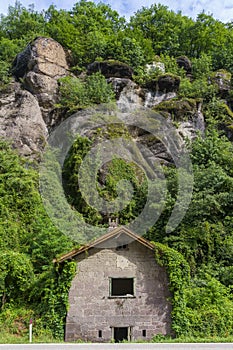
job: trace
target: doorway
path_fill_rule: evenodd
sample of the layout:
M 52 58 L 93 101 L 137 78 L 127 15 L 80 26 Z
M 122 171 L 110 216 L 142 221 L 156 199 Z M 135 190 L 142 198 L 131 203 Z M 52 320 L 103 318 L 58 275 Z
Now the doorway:
M 130 340 L 130 331 L 129 327 L 114 327 L 114 339 L 115 343 L 118 343 L 124 340 Z

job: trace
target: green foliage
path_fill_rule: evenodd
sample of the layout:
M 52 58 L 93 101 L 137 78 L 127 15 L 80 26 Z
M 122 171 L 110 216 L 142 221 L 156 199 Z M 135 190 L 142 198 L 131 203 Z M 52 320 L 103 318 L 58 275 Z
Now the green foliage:
M 24 299 L 22 296 L 23 293 L 28 290 L 33 280 L 33 268 L 30 259 L 24 254 L 12 251 L 1 252 L 0 261 L 0 288 L 1 306 L 3 310 L 5 303 L 13 303 L 21 296 L 21 303 Z
M 9 70 L 10 72 L 10 66 L 7 62 L 3 61 L 0 61 L 0 90 L 6 86 L 10 81 L 11 80 Z
M 1 251 L 0 264 L 0 295 L 2 307 L 7 308 L 19 305 L 27 307 L 30 302 L 30 294 L 36 295 L 36 288 L 43 275 L 43 271 L 51 271 L 52 260 L 57 255 L 72 248 L 72 244 L 67 237 L 62 235 L 53 225 L 48 218 L 42 203 L 38 189 L 37 173 L 28 163 L 26 168 L 25 161 L 18 156 L 5 142 L 1 141 L 0 146 L 0 215 L 2 219 L 0 226 L 0 247 Z M 63 318 L 65 314 L 65 307 L 62 303 L 65 299 L 65 291 L 62 291 L 64 280 L 64 286 L 68 283 L 69 279 L 67 274 L 67 282 L 63 279 L 61 271 L 58 279 L 59 289 L 56 283 L 54 288 L 53 295 L 57 294 L 57 298 L 60 298 L 59 304 L 63 311 Z M 51 290 L 48 286 L 51 282 L 49 273 L 45 273 L 47 279 L 41 287 L 41 294 Z M 37 318 L 40 314 L 37 308 L 41 303 L 41 299 L 32 308 Z M 54 325 L 50 322 L 50 327 L 55 330 Z M 2 318 L 5 323 L 5 317 L 3 313 Z
M 217 87 L 212 84 L 210 84 L 208 80 L 203 78 L 204 79 L 197 79 L 192 82 L 191 82 L 189 78 L 185 78 L 180 81 L 179 95 L 180 97 L 197 98 L 202 98 L 207 101 L 211 100 L 215 95 L 217 91 Z
M 60 85 L 59 89 L 60 95 L 60 102 L 57 106 L 61 108 L 66 108 L 69 112 L 73 112 L 79 109 L 85 108 L 95 104 L 106 103 L 114 100 L 114 93 L 111 85 L 107 84 L 106 80 L 103 75 L 98 72 L 86 77 L 85 81 L 79 78 L 73 77 L 68 76 L 60 79 Z
M 133 67 L 136 71 L 146 63 L 150 59 L 153 57 L 153 52 L 151 48 L 147 49 L 142 47 L 135 38 L 127 36 L 126 32 L 121 32 L 114 38 L 110 37 L 107 43 L 105 51 L 105 57 L 113 58 L 126 63 Z
M 216 337 L 214 336 L 227 337 L 233 335 L 232 329 L 233 325 L 233 303 L 232 296 L 227 288 L 214 278 L 206 274 L 201 277 L 194 279 L 189 287 L 186 291 L 186 297 L 188 301 L 187 308 L 187 315 L 190 326 L 190 333 L 195 337 Z
M 1 16 L 0 29 L 2 36 L 3 36 L 11 40 L 19 39 L 24 41 L 24 44 L 27 40 L 31 40 L 37 35 L 43 35 L 44 33 L 45 20 L 43 15 L 43 11 L 42 13 L 38 13 L 34 10 L 34 6 L 30 5 L 29 9 L 27 9 L 17 0 L 14 6 L 8 6 L 8 12 L 7 16 Z
M 56 9 L 54 5 L 41 12 L 36 12 L 32 5 L 27 9 L 17 1 L 0 20 L 0 90 L 10 82 L 10 71 L 13 59 L 37 35 L 49 36 L 61 43 L 67 51 L 72 71 L 84 72 L 87 65 L 95 60 L 120 60 L 132 66 L 135 72 L 135 81 L 144 87 L 156 82 L 162 72 L 158 70 L 146 72 L 146 64 L 156 61 L 164 63 L 166 72 L 180 77 L 179 100 L 165 102 L 157 108 L 168 108 L 177 121 L 187 106 L 187 115 L 197 101 L 203 101 L 203 110 L 206 126 L 205 138 L 198 136 L 191 146 L 191 155 L 195 182 L 191 204 L 180 226 L 170 234 L 165 232 L 166 224 L 176 201 L 177 191 L 177 170 L 173 167 L 163 167 L 167 183 L 167 191 L 165 209 L 160 218 L 147 234 L 148 239 L 160 242 L 155 244 L 157 261 L 166 267 L 169 275 L 173 306 L 172 319 L 173 329 L 177 336 L 202 337 L 232 336 L 233 226 L 233 178 L 232 143 L 223 136 L 222 130 L 232 137 L 232 88 L 224 101 L 219 98 L 219 90 L 214 81 L 214 71 L 224 69 L 229 72 L 227 80 L 233 72 L 233 28 L 231 23 L 225 24 L 202 12 L 195 20 L 169 10 L 166 6 L 155 4 L 148 8 L 144 7 L 133 16 L 128 23 L 106 4 L 81 0 L 69 11 Z M 62 338 L 69 286 L 75 269 L 74 264 L 68 263 L 60 267 L 53 267 L 52 262 L 53 258 L 73 247 L 73 243 L 54 226 L 44 209 L 38 189 L 38 174 L 35 166 L 20 158 L 7 143 L 0 141 L 0 294 L 2 309 L 0 313 L 0 325 L 16 336 L 24 337 L 29 316 L 36 319 L 35 331 L 38 338 L 44 334 L 49 337 Z M 125 126 L 111 127 L 93 131 L 90 139 L 78 138 L 71 149 L 63 170 L 63 177 L 67 195 L 71 204 L 92 224 L 105 225 L 108 219 L 85 203 L 78 188 L 78 172 L 83 158 L 95 141 L 123 136 L 130 139 L 130 135 Z M 140 169 L 131 163 L 115 158 L 98 172 L 97 194 L 104 199 L 112 201 L 117 197 L 119 180 L 125 179 L 131 182 L 133 189 L 132 201 L 119 214 L 120 223 L 124 224 L 136 217 L 145 204 L 147 189 L 146 181 Z M 97 104 L 114 101 L 114 93 L 102 75 L 98 73 L 89 76 L 67 77 L 60 80 L 60 97 L 59 106 L 69 113 Z M 185 71 L 177 66 L 176 57 L 181 55 L 187 55 L 192 63 L 191 76 L 186 76 Z M 60 194 L 56 191 L 58 179 L 54 179 L 53 187 L 47 189 L 54 194 L 53 200 L 60 206 L 60 215 L 64 215 L 64 203 L 58 199 Z M 93 168 L 93 173 L 98 167 L 98 153 Z M 189 284 L 189 266 L 192 279 Z
M 165 70 L 168 74 L 169 73 L 180 76 L 181 77 L 185 77 L 185 72 L 183 68 L 179 68 L 177 64 L 176 58 L 173 56 L 169 56 L 168 54 L 164 54 L 162 52 L 158 58 L 158 61 L 163 62 L 165 66 Z
M 30 296 L 30 300 L 37 314 L 40 315 L 40 321 L 44 328 L 52 331 L 53 336 L 57 339 L 63 339 L 64 335 L 64 331 L 65 319 L 69 306 L 68 301 L 68 296 L 71 283 L 76 271 L 76 262 L 66 262 L 62 265 L 52 267 L 37 279 L 33 288 Z
M 225 124 L 226 128 L 228 126 L 230 127 L 232 123 L 233 118 L 233 114 L 231 110 L 226 103 L 222 100 L 214 96 L 209 102 L 205 104 L 204 109 L 205 107 L 205 117 L 208 124 L 209 128 L 217 128 L 221 129 Z
M 208 79 L 212 70 L 212 61 L 211 57 L 204 53 L 198 58 L 193 58 L 192 63 L 192 74 L 195 79 L 207 78 Z
M 187 301 L 185 295 L 185 288 L 189 285 L 190 271 L 189 266 L 182 255 L 176 251 L 160 243 L 154 243 L 155 249 L 155 259 L 160 265 L 165 267 L 168 274 L 169 284 L 169 289 L 172 295 L 171 297 L 172 307 L 172 328 L 176 335 L 177 336 L 183 335 L 188 333 L 189 329 L 189 324 L 188 319 L 186 313 L 186 305 Z
M 103 169 L 99 169 L 98 162 L 98 154 L 96 154 L 96 164 L 92 163 L 88 169 L 89 173 L 85 175 L 85 185 L 87 188 L 93 179 L 88 176 L 93 175 L 97 172 L 97 183 L 91 190 L 91 201 L 100 201 L 100 197 L 104 200 L 111 202 L 119 196 L 119 191 L 121 191 L 121 206 L 126 195 L 124 209 L 118 213 L 120 223 L 123 224 L 134 218 L 144 205 L 147 188 L 143 172 L 134 164 L 116 157 L 106 164 Z M 101 139 L 113 139 L 120 136 L 126 132 L 126 128 L 123 126 L 110 125 L 105 129 L 100 129 L 95 131 L 91 140 L 82 137 L 78 137 L 72 146 L 69 154 L 65 161 L 63 169 L 63 177 L 64 187 L 70 204 L 76 208 L 85 218 L 90 224 L 107 224 L 108 218 L 101 214 L 87 203 L 80 190 L 78 177 L 82 161 L 90 149 L 91 145 L 95 142 L 96 138 Z M 133 196 L 129 203 L 124 186 L 122 189 L 119 185 L 121 180 L 129 180 L 133 188 Z
M 75 65 L 85 65 L 96 59 L 96 57 L 101 57 L 105 58 L 105 52 L 107 48 L 107 42 L 114 40 L 114 39 L 118 32 L 124 28 L 125 20 L 119 16 L 117 12 L 111 9 L 109 6 L 102 3 L 96 4 L 90 1 L 81 0 L 75 4 L 71 11 L 60 10 L 59 12 L 52 4 L 46 13 L 47 22 L 46 25 L 46 30 L 50 36 L 51 36 L 65 47 L 71 50 L 73 59 Z
M 131 18 L 130 23 L 130 27 L 134 30 L 140 30 L 143 34 L 144 37 L 151 40 L 155 54 L 165 53 L 166 54 L 179 55 L 179 43 L 182 34 L 187 22 L 189 22 L 188 18 L 183 17 L 180 13 L 176 14 L 175 12 L 168 10 L 168 7 L 160 4 L 155 4 L 148 8 L 144 7 L 140 10 Z

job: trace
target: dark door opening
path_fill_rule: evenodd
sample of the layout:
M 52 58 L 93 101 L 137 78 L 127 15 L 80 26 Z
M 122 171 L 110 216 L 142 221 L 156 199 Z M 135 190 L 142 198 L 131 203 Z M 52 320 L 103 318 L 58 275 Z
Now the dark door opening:
M 128 340 L 128 327 L 115 327 L 114 330 L 114 339 L 116 343 L 120 342 L 124 340 Z

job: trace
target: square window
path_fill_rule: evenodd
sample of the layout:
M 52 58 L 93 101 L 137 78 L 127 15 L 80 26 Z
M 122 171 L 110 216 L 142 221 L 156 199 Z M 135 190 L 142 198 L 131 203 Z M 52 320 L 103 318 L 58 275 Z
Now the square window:
M 123 296 L 127 297 L 127 296 L 131 297 L 134 296 L 134 278 L 111 278 L 110 281 L 110 296 Z

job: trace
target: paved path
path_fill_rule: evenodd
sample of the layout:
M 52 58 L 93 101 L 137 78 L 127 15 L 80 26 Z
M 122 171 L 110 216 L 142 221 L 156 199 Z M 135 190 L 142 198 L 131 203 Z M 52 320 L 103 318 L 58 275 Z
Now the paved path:
M 188 343 L 184 344 L 178 343 L 167 344 L 163 343 L 159 344 L 158 343 L 150 344 L 145 343 L 117 344 L 66 344 L 68 343 L 62 344 L 56 343 L 58 344 L 18 344 L 16 345 L 12 344 L 6 345 L 0 344 L 0 350 L 90 350 L 151 350 L 233 350 L 233 343 L 194 343 Z

